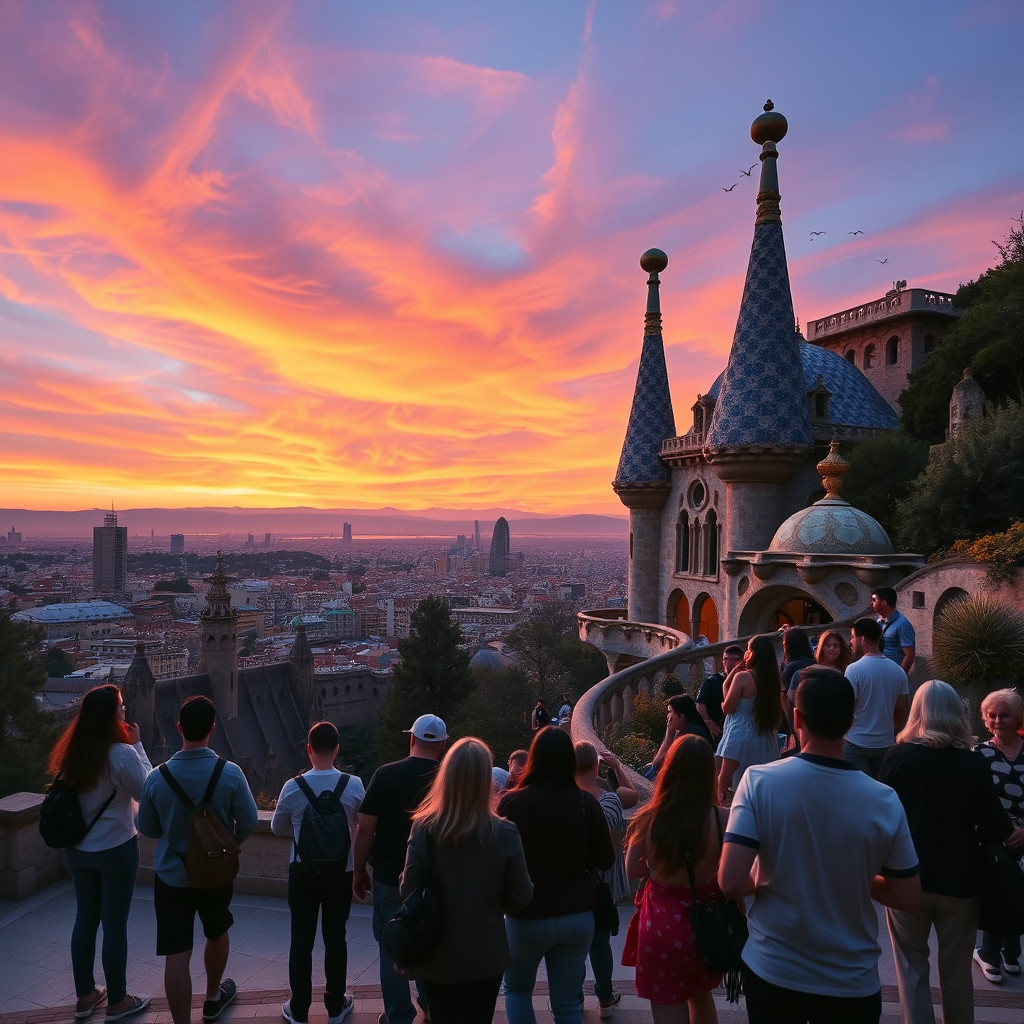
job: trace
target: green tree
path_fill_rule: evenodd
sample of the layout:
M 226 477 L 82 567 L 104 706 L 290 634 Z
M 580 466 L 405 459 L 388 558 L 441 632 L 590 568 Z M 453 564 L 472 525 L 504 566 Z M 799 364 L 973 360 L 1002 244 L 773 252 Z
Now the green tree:
M 985 416 L 965 423 L 956 442 L 933 449 L 926 470 L 915 482 L 908 496 L 896 504 L 896 541 L 899 548 L 929 555 L 952 546 L 955 541 L 1007 530 L 1014 521 L 1024 517 L 1024 408 L 1012 402 L 1003 409 L 988 408 Z
M 44 658 L 47 675 L 51 678 L 62 678 L 74 671 L 75 665 L 74 659 L 65 651 L 57 646 L 49 649 Z
M 496 765 L 504 767 L 512 751 L 529 745 L 531 738 L 529 715 L 535 701 L 533 684 L 520 666 L 511 666 L 503 669 L 487 668 L 474 671 L 476 686 L 449 727 L 449 734 L 455 737 L 475 736 L 485 741 L 491 747 Z
M 900 431 L 881 434 L 858 445 L 846 456 L 851 466 L 843 481 L 842 497 L 877 520 L 891 537 L 896 527 L 895 504 L 908 496 L 914 481 L 926 467 L 928 462 L 928 447 L 924 442 Z
M 154 592 L 166 592 L 187 594 L 195 592 L 187 578 L 181 577 L 176 578 L 161 580 L 155 583 L 153 588 Z
M 1014 230 L 1001 248 L 1001 263 L 958 291 L 956 301 L 964 310 L 962 317 L 950 327 L 941 343 L 924 364 L 909 376 L 907 387 L 900 396 L 903 427 L 912 435 L 931 443 L 941 443 L 948 425 L 948 406 L 953 387 L 960 381 L 965 367 L 972 367 L 973 375 L 990 401 L 1000 405 L 1011 399 L 1019 404 L 1024 398 L 1024 243 L 1020 230 Z
M 457 711 L 474 688 L 468 655 L 460 646 L 463 640 L 459 626 L 451 617 L 445 598 L 430 596 L 421 601 L 411 615 L 409 636 L 399 641 L 398 648 L 401 660 L 396 669 L 381 715 L 379 744 L 381 757 L 386 761 L 404 756 L 408 750 L 408 738 L 401 732 L 423 713 L 435 713 L 451 724 Z
M 42 639 L 42 630 L 13 620 L 9 614 L 0 612 L 0 797 L 19 791 L 41 792 L 46 780 L 46 762 L 58 732 L 50 717 L 40 709 L 36 697 L 48 678 L 44 662 L 33 655 Z
M 505 634 L 504 639 L 508 648 L 526 669 L 535 687 L 535 696 L 542 696 L 549 706 L 562 691 L 568 691 L 573 699 L 607 675 L 607 664 L 598 650 L 580 640 L 575 606 L 568 602 L 554 601 L 535 605 L 528 616 Z

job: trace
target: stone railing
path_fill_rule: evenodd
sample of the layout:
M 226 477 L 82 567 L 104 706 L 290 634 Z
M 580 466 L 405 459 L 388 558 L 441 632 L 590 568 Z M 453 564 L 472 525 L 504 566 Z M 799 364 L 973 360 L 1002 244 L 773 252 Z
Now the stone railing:
M 59 879 L 68 877 L 63 851 L 47 848 L 38 832 L 39 810 L 44 797 L 40 794 L 17 793 L 0 800 L 0 899 L 21 900 Z M 235 892 L 286 897 L 291 840 L 287 837 L 275 836 L 270 830 L 271 811 L 260 811 L 257 829 L 242 846 L 240 873 L 234 884 Z M 151 885 L 153 881 L 153 855 L 157 841 L 140 836 L 140 858 L 139 883 Z
M 640 662 L 687 645 L 692 642 L 686 633 L 667 626 L 630 621 L 625 618 L 625 609 L 598 609 L 578 613 L 580 640 L 591 644 L 603 653 L 608 663 L 609 671 L 613 673 L 628 665 Z

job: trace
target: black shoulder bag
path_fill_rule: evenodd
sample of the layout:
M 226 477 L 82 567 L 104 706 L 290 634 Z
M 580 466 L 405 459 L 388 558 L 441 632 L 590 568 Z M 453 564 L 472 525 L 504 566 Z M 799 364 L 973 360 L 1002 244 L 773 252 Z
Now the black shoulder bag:
M 591 868 L 590 873 L 594 888 L 594 905 L 593 914 L 596 927 L 617 936 L 619 929 L 619 918 L 618 909 L 612 896 L 610 886 L 604 879 L 601 872 L 595 868 Z M 585 792 L 581 792 L 583 803 L 584 826 L 585 832 L 589 821 L 588 805 Z
M 728 1002 L 738 1002 L 742 993 L 741 954 L 748 936 L 747 920 L 743 909 L 738 902 L 719 893 L 712 899 L 697 898 L 692 862 L 687 858 L 686 865 L 693 899 L 692 922 L 697 948 L 708 971 L 713 974 L 722 973 Z M 722 841 L 722 828 L 717 808 L 712 807 L 721 846 Z
M 403 969 L 410 969 L 423 962 L 434 949 L 441 931 L 444 915 L 439 884 L 436 874 L 434 840 L 428 831 L 423 829 L 426 862 L 424 874 L 416 888 L 408 895 L 395 915 L 385 924 L 381 937 L 381 945 L 397 966 Z

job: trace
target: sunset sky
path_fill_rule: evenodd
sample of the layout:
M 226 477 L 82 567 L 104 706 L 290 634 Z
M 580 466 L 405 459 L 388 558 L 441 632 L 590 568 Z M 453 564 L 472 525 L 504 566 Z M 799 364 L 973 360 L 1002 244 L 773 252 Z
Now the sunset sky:
M 0 506 L 52 509 L 153 505 L 512 507 L 541 512 L 625 512 L 610 488 L 628 416 L 641 342 L 646 287 L 638 256 L 653 245 L 670 254 L 661 289 L 668 363 L 678 430 L 727 359 L 753 228 L 757 152 L 748 128 L 769 96 L 791 125 L 779 148 L 783 219 L 796 311 L 802 322 L 882 295 L 894 280 L 949 291 L 987 269 L 1024 203 L 1024 134 L 1022 130 L 1024 7 L 1018 0 L 884 2 L 484 0 L 109 2 L 3 0 L 0 39 Z

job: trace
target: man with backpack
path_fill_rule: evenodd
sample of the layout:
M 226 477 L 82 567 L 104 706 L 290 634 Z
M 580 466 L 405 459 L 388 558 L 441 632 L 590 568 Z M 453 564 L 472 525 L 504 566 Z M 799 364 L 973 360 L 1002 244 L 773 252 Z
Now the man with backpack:
M 187 698 L 180 707 L 177 729 L 183 740 L 182 750 L 147 776 L 139 806 L 138 829 L 144 835 L 159 839 L 154 856 L 154 901 L 157 923 L 157 955 L 165 957 L 165 992 L 174 1024 L 189 1024 L 191 1017 L 192 983 L 190 972 L 195 916 L 199 915 L 206 940 L 204 955 L 206 990 L 201 1019 L 207 1024 L 217 1020 L 238 994 L 234 980 L 223 979 L 230 948 L 228 931 L 233 923 L 230 906 L 234 883 L 229 879 L 237 869 L 237 846 L 251 834 L 258 822 L 258 809 L 240 767 L 218 756 L 209 746 L 217 717 L 214 701 L 202 695 Z M 220 851 L 198 849 L 200 845 L 220 841 Z M 197 856 L 208 863 L 205 870 L 196 868 Z
M 353 996 L 346 994 L 347 957 L 346 926 L 351 909 L 353 871 L 352 840 L 364 791 L 360 778 L 340 772 L 334 765 L 340 750 L 339 730 L 332 723 L 321 720 L 309 729 L 306 751 L 313 768 L 283 785 L 270 826 L 275 834 L 292 836 L 288 891 L 291 925 L 289 960 L 290 998 L 282 1006 L 282 1017 L 290 1024 L 306 1024 L 312 999 L 312 956 L 318 918 L 321 913 L 324 942 L 325 1003 L 329 1024 L 340 1024 L 353 1008 Z

